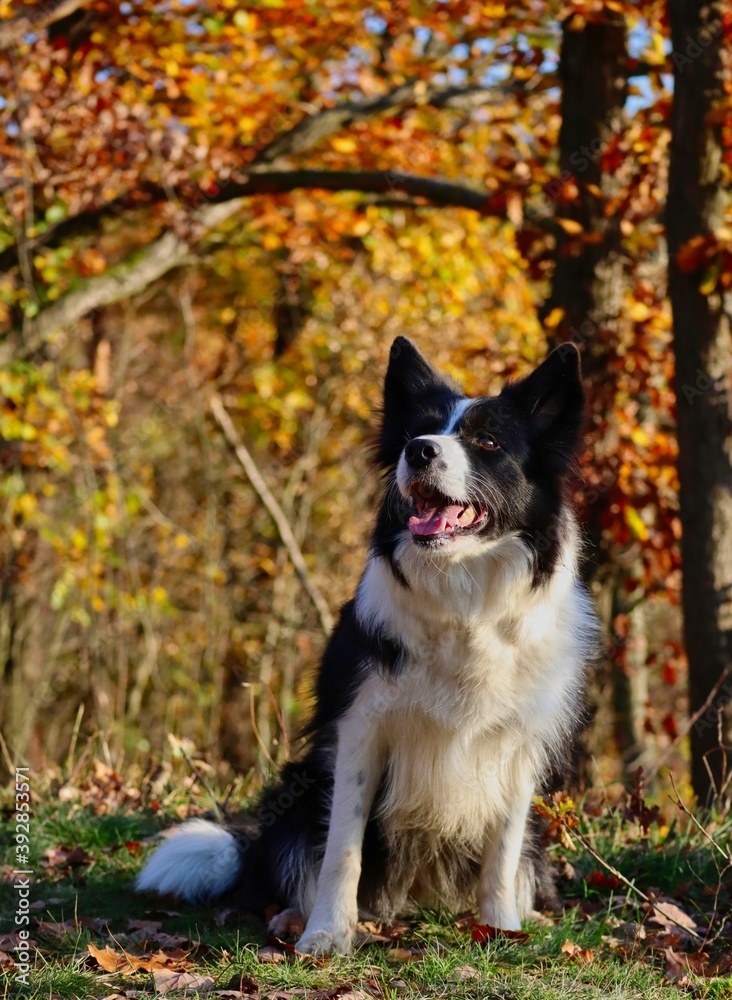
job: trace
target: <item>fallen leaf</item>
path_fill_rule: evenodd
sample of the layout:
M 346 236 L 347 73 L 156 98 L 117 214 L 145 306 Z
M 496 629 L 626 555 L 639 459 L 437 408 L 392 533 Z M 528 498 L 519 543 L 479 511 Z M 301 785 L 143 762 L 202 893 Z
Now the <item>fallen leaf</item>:
M 395 947 L 386 952 L 386 957 L 387 961 L 396 963 L 413 961 L 424 957 L 424 951 L 417 949 L 409 949 L 402 947 Z
M 169 970 L 154 970 L 153 975 L 155 987 L 158 993 L 165 993 L 175 990 L 186 992 L 193 992 L 206 993 L 211 991 L 214 985 L 214 980 L 210 977 L 198 974 Z
M 256 994 L 258 990 L 258 984 L 256 980 L 242 973 L 231 978 L 224 991 L 224 994 L 229 993 L 233 995 L 248 995 Z M 217 991 L 217 994 L 222 991 Z
M 158 970 L 177 971 L 183 971 L 188 965 L 190 952 L 181 950 L 170 953 L 159 951 L 148 956 L 140 957 L 131 954 L 125 951 L 119 952 L 107 945 L 103 951 L 89 942 L 88 949 L 89 953 L 105 971 L 114 972 L 130 973 L 140 970 L 151 972 Z
M 99 933 L 107 929 L 110 922 L 109 918 L 93 917 L 81 914 L 77 914 L 74 918 L 74 924 L 78 927 L 94 931 L 95 933 Z
M 89 954 L 94 958 L 101 968 L 108 972 L 114 972 L 121 971 L 121 966 L 127 966 L 124 956 L 114 950 L 107 945 L 103 951 L 90 942 L 88 948 Z
M 455 968 L 452 973 L 453 977 L 459 981 L 467 981 L 479 977 L 480 973 L 477 969 L 470 965 L 466 965 Z
M 264 964 L 278 964 L 287 961 L 287 953 L 283 948 L 271 945 L 266 945 L 258 950 L 258 961 Z
M 81 847 L 70 848 L 62 846 L 47 849 L 45 853 L 45 860 L 41 862 L 42 866 L 51 871 L 58 869 L 76 868 L 94 863 L 94 859 Z
M 133 919 L 128 921 L 127 929 L 130 931 L 135 931 L 142 930 L 150 934 L 154 934 L 162 928 L 162 922 L 155 920 L 147 920 Z
M 465 911 L 454 918 L 454 923 L 457 928 L 462 931 L 469 931 L 475 924 L 475 913 L 472 911 Z
M 390 945 L 394 942 L 392 938 L 379 932 L 376 928 L 378 926 L 370 922 L 366 924 L 358 924 L 355 937 L 355 943 L 357 947 L 363 947 L 376 944 L 383 945 Z
M 594 960 L 594 952 L 589 949 L 583 949 L 579 946 L 567 939 L 560 950 L 573 961 L 577 961 L 581 964 L 588 964 Z
M 679 985 L 690 985 L 689 973 L 699 976 L 713 975 L 715 971 L 714 967 L 709 965 L 709 955 L 705 952 L 684 953 L 676 952 L 673 947 L 668 947 L 663 951 L 666 962 L 666 978 Z
M 481 944 L 496 938 L 503 938 L 526 942 L 530 939 L 530 935 L 524 931 L 505 930 L 487 925 L 477 924 L 473 924 L 471 931 L 472 940 Z
M 11 953 L 16 950 L 17 945 L 27 946 L 28 948 L 33 950 L 37 949 L 37 941 L 30 939 L 21 939 L 17 931 L 9 934 L 0 935 L 0 951 Z
M 608 890 L 615 890 L 620 884 L 618 878 L 612 874 L 608 874 L 599 870 L 590 872 L 585 878 L 585 881 L 588 886 L 599 889 Z
M 698 932 L 698 926 L 693 918 L 675 903 L 664 900 L 655 900 L 649 922 L 667 929 L 671 931 L 679 928 L 685 931 Z
M 76 934 L 76 928 L 70 921 L 62 922 L 51 920 L 37 920 L 36 926 L 39 933 L 59 938 L 71 934 Z
M 671 947 L 665 949 L 664 955 L 666 963 L 665 975 L 667 979 L 674 982 L 678 985 L 689 985 L 688 971 L 682 960 L 682 956 L 674 951 Z

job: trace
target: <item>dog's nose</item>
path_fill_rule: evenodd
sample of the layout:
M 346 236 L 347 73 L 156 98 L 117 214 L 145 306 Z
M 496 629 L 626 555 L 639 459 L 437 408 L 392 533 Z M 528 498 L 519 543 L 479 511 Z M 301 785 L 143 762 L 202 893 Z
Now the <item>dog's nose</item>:
M 441 454 L 441 449 L 440 445 L 432 440 L 421 438 L 414 438 L 405 446 L 405 456 L 410 466 L 415 469 L 424 469 Z

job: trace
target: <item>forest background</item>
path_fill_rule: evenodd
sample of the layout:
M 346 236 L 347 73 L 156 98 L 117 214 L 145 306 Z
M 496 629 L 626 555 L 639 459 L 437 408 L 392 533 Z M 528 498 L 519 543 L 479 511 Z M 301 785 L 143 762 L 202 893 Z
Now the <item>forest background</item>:
M 669 766 L 686 793 L 730 790 L 732 727 L 732 385 L 732 12 L 721 0 L 430 2 L 129 0 L 0 1 L 0 393 L 0 660 L 3 757 L 47 768 L 95 735 L 111 766 L 184 755 L 223 772 L 261 770 L 286 757 L 307 709 L 310 678 L 338 605 L 351 593 L 362 566 L 377 483 L 367 464 L 385 360 L 394 335 L 405 334 L 471 393 L 488 393 L 533 367 L 555 343 L 572 338 L 582 350 L 589 400 L 586 446 L 576 493 L 588 536 L 587 579 L 601 611 L 608 646 L 593 683 L 594 718 L 586 739 L 583 776 L 594 783 L 624 783 L 640 763 L 651 780 Z

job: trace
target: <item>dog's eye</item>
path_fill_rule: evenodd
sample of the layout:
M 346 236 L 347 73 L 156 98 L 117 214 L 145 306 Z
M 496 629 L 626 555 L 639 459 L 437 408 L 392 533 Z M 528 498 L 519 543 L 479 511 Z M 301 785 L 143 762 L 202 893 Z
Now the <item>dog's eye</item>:
M 500 444 L 494 436 L 489 434 L 483 437 L 479 438 L 477 442 L 480 447 L 488 451 L 494 451 L 500 449 Z

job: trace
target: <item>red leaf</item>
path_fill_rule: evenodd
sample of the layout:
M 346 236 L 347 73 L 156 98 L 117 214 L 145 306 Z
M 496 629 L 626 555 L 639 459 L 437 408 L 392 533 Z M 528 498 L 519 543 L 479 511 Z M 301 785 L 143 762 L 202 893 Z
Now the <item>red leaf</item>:
M 609 890 L 615 889 L 620 885 L 619 881 L 615 875 L 605 873 L 599 870 L 596 870 L 587 875 L 585 879 L 586 884 L 594 888 Z
M 525 942 L 529 940 L 529 934 L 523 931 L 506 930 L 486 925 L 478 924 L 474 924 L 471 929 L 471 937 L 473 941 L 482 944 L 489 940 L 500 938 L 505 938 Z

